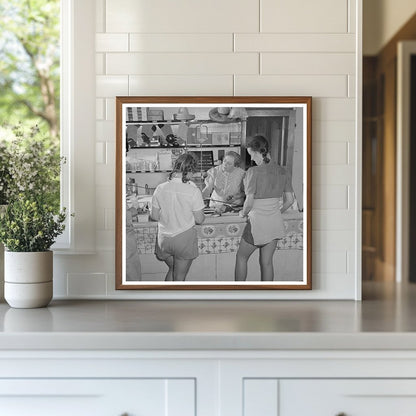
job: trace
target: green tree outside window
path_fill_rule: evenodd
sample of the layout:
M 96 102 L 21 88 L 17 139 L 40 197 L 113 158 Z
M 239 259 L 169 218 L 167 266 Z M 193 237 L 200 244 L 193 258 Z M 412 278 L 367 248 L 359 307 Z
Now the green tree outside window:
M 60 6 L 60 0 L 0 0 L 0 128 L 13 130 L 16 125 L 20 124 L 25 128 L 37 126 L 46 147 L 59 156 L 60 146 Z M 57 204 L 59 207 L 59 175 L 57 181 Z

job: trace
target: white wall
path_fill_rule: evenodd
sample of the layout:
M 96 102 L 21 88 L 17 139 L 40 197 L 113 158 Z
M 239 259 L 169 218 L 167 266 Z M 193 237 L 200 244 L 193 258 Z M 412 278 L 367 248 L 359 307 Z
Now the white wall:
M 96 219 L 96 254 L 64 256 L 55 256 L 55 297 L 121 298 L 168 297 L 174 293 L 123 291 L 114 291 L 115 155 L 115 95 L 313 95 L 313 192 L 312 211 L 313 291 L 281 291 L 256 294 L 257 298 L 353 299 L 360 294 L 359 275 L 360 245 L 359 241 L 360 217 L 356 215 L 356 190 L 360 191 L 360 152 L 359 119 L 356 115 L 356 78 L 356 60 L 361 51 L 356 49 L 356 41 L 360 46 L 360 35 L 356 28 L 360 14 L 355 11 L 362 0 L 213 0 L 206 2 L 191 0 L 96 0 Z M 209 293 L 213 296 L 239 297 L 236 291 L 226 294 Z M 182 296 L 194 296 L 189 291 Z
M 363 0 L 363 55 L 377 55 L 381 50 L 403 25 L 410 19 L 412 15 L 416 13 L 416 2 L 413 0 Z

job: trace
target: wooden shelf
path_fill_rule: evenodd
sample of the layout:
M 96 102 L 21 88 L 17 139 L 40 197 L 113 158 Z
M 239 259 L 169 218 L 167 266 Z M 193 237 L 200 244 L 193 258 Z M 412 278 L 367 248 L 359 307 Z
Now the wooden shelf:
M 126 170 L 126 173 L 168 173 L 172 170 L 152 170 L 154 171 L 148 170 L 143 171 L 139 170 Z
M 171 124 L 175 125 L 184 123 L 189 125 L 192 124 L 221 124 L 219 125 L 228 124 L 235 124 L 244 122 L 245 120 L 238 119 L 225 122 L 218 122 L 213 120 L 207 119 L 209 120 L 189 120 L 185 121 L 177 120 L 166 120 L 154 121 L 150 120 L 132 121 L 126 121 L 125 123 L 126 125 L 135 124 Z
M 130 147 L 130 151 L 132 149 L 165 149 L 165 150 L 185 148 L 224 148 L 235 147 L 239 147 L 242 145 L 240 144 L 221 145 L 207 144 L 201 144 L 203 145 L 195 144 L 186 144 L 188 145 L 172 146 L 140 146 Z

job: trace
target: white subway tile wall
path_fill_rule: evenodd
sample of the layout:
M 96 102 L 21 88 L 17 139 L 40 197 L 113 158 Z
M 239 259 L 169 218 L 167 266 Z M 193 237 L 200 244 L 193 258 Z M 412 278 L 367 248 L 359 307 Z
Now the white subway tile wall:
M 331 34 L 336 33 L 347 33 L 349 17 L 348 14 L 348 0 L 315 0 L 311 1 L 299 0 L 262 0 L 261 19 L 261 31 L 274 33 L 278 32 L 283 33 L 327 33 Z
M 121 34 L 119 33 L 115 34 L 113 33 L 96 33 L 96 52 L 129 52 L 129 35 L 126 33 Z
M 221 34 L 174 34 L 176 33 L 161 34 L 131 33 L 130 36 L 130 52 L 167 52 L 171 53 L 176 52 L 194 52 L 198 53 L 205 52 L 211 52 L 215 53 L 222 52 L 233 52 L 233 33 Z
M 105 273 L 68 273 L 68 295 L 71 296 L 83 297 L 100 296 L 106 296 L 106 278 Z
M 213 0 L 209 2 L 195 2 L 195 0 L 178 0 L 174 1 L 164 0 L 106 0 L 106 20 L 105 25 L 107 33 L 177 33 L 181 34 L 206 33 L 231 33 L 238 32 L 255 33 L 259 31 L 259 0 Z
M 228 0 L 213 0 L 196 4 L 194 0 L 96 0 L 96 103 L 96 199 L 97 253 L 83 256 L 80 262 L 60 260 L 67 272 L 56 285 L 55 295 L 61 297 L 150 298 L 151 294 L 114 290 L 115 220 L 115 97 L 130 95 L 313 95 L 312 159 L 313 163 L 312 186 L 312 241 L 313 291 L 272 293 L 278 299 L 355 299 L 355 240 L 356 214 L 354 210 L 357 158 L 356 153 L 356 42 L 356 0 Z M 143 264 L 145 274 L 156 270 L 151 256 Z M 254 296 L 271 296 L 267 293 Z
M 306 95 L 316 97 L 346 97 L 347 91 L 347 75 L 236 75 L 235 80 L 235 95 L 262 95 L 266 96 L 283 95 Z
M 254 53 L 174 53 L 170 54 L 164 53 L 108 53 L 106 63 L 107 74 L 112 75 L 128 74 L 159 75 L 194 75 L 245 74 L 259 74 L 259 68 L 258 55 Z
M 105 73 L 105 54 L 101 53 L 97 53 L 96 56 L 96 74 L 99 75 L 104 75 Z
M 351 34 L 329 34 L 311 33 L 307 35 L 303 34 L 291 34 L 281 33 L 283 34 L 269 33 L 251 34 L 237 33 L 235 36 L 235 52 L 242 52 L 312 52 L 316 53 L 323 52 L 333 52 L 340 53 L 355 52 L 355 35 Z
M 309 74 L 314 74 L 321 75 L 326 74 L 330 75 L 339 74 L 355 74 L 355 53 L 323 53 L 309 52 L 307 53 L 265 53 L 261 54 L 261 60 L 262 74 L 267 75 L 282 74 L 280 75 L 293 74 L 303 75 L 305 72 L 306 67 Z
M 97 98 L 96 101 L 96 120 L 101 120 L 105 119 L 105 103 L 104 99 L 100 98 Z
M 164 96 L 168 95 L 189 96 L 206 96 L 233 95 L 233 75 L 212 75 L 208 76 L 194 75 L 145 75 L 141 76 L 129 76 L 129 95 L 159 95 Z

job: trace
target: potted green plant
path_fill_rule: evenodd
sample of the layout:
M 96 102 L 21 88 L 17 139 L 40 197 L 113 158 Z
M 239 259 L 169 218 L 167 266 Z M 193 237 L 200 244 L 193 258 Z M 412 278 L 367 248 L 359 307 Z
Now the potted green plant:
M 21 194 L 20 198 L 16 199 L 9 203 L 5 212 L 0 219 L 0 239 L 6 247 L 4 257 L 5 277 L 4 296 L 10 306 L 20 308 L 32 308 L 46 306 L 53 297 L 53 252 L 49 249 L 55 241 L 56 237 L 64 231 L 66 214 L 65 209 L 56 215 L 52 208 L 38 196 L 29 196 Z
M 11 182 L 10 166 L 11 158 L 11 153 L 8 144 L 2 134 L 0 134 L 0 217 L 7 207 L 9 191 L 9 185 Z M 4 246 L 0 241 L 0 299 L 3 299 L 4 273 Z
M 20 126 L 12 130 L 13 136 L 8 145 L 9 162 L 8 167 L 6 188 L 7 206 L 0 218 L 0 241 L 5 245 L 4 260 L 4 297 L 10 306 L 20 308 L 45 307 L 51 300 L 53 293 L 53 253 L 50 249 L 57 236 L 64 231 L 66 214 L 65 209 L 59 210 L 59 176 L 62 160 L 56 150 L 42 135 L 36 127 L 25 129 Z

